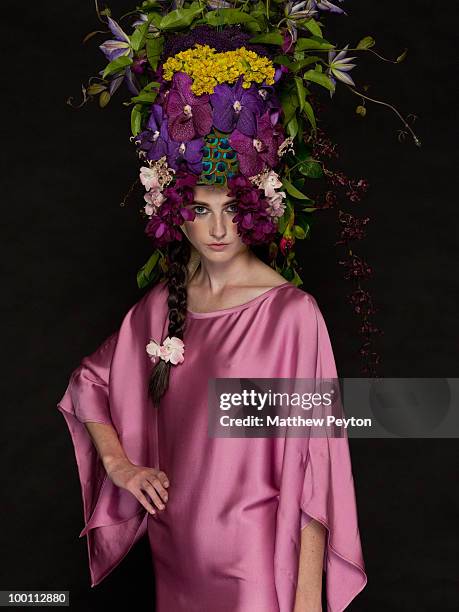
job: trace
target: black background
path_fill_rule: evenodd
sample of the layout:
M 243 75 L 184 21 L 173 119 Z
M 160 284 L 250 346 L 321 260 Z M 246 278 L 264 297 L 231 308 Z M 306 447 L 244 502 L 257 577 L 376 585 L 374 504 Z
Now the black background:
M 136 285 L 136 272 L 149 256 L 150 249 L 136 205 L 118 206 L 137 175 L 137 161 L 130 141 L 129 112 L 121 103 L 129 97 L 122 89 L 103 111 L 94 102 L 77 111 L 64 103 L 69 95 L 80 98 L 80 86 L 106 64 L 97 46 L 106 38 L 102 35 L 83 46 L 80 41 L 90 30 L 100 29 L 91 0 L 2 4 L 3 78 L 2 109 L 3 205 L 4 367 L 2 471 L 1 589 L 67 589 L 75 610 L 97 610 L 114 602 L 151 611 L 154 590 L 148 541 L 141 541 L 103 583 L 90 590 L 85 538 L 77 539 L 83 526 L 80 491 L 70 438 L 56 404 L 63 394 L 71 371 L 119 325 L 126 311 L 142 296 Z M 379 310 L 374 322 L 385 331 L 376 343 L 383 359 L 380 375 L 394 377 L 457 377 L 458 324 L 457 320 L 458 270 L 455 153 L 456 76 L 454 35 L 458 16 L 455 3 L 436 3 L 420 0 L 393 3 L 356 0 L 343 4 L 350 16 L 328 19 L 328 38 L 341 47 L 371 33 L 381 54 L 392 59 L 408 46 L 408 58 L 400 65 L 385 63 L 370 55 L 359 56 L 352 75 L 357 85 L 370 83 L 369 95 L 394 104 L 405 117 L 411 112 L 418 116 L 414 127 L 423 144 L 419 150 L 410 139 L 398 143 L 399 120 L 387 109 L 368 103 L 366 120 L 353 112 L 360 99 L 338 84 L 327 132 L 339 146 L 341 167 L 352 177 L 369 179 L 370 192 L 354 212 L 371 217 L 367 239 L 357 247 L 375 270 L 369 287 Z M 457 570 L 457 505 L 451 472 L 457 463 L 457 440 L 352 440 L 351 449 L 363 549 L 369 583 L 348 608 L 357 611 L 453 610 Z M 306 290 L 316 297 L 327 322 L 340 376 L 359 376 L 357 319 L 344 299 L 350 288 L 337 261 L 341 252 L 332 246 L 337 232 L 333 213 L 323 212 L 317 221 L 311 241 L 301 247 Z M 112 1 L 109 5 L 115 18 L 133 8 L 135 3 Z

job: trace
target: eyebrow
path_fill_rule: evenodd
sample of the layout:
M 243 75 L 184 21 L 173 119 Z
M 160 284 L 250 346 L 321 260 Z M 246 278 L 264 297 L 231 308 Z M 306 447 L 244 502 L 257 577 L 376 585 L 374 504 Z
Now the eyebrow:
M 193 203 L 193 205 L 210 206 L 208 203 L 203 202 L 199 200 L 194 200 Z M 227 206 L 233 204 L 237 201 L 235 197 L 234 199 L 231 200 L 222 205 L 223 206 Z

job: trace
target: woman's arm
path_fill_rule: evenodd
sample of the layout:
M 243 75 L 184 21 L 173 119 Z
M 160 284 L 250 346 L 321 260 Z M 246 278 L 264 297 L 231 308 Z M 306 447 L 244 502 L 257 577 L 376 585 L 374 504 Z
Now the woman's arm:
M 299 564 L 298 579 L 295 603 L 293 612 L 322 612 L 321 596 L 322 594 L 322 584 L 323 562 L 325 542 L 325 527 L 320 523 L 313 519 L 301 530 L 301 546 Z
M 115 428 L 111 424 L 85 421 L 85 425 L 95 445 L 108 476 L 114 484 L 122 488 L 129 490 L 148 511 L 153 514 L 156 512 L 144 494 L 145 490 L 158 509 L 163 510 L 168 499 L 168 494 L 166 489 L 169 485 L 168 478 L 164 472 L 155 468 L 138 466 L 132 463 L 127 456 L 122 446 Z
M 116 431 L 112 424 L 86 421 L 85 425 L 89 433 L 98 452 L 105 469 L 108 474 L 115 463 L 130 462 L 121 444 Z

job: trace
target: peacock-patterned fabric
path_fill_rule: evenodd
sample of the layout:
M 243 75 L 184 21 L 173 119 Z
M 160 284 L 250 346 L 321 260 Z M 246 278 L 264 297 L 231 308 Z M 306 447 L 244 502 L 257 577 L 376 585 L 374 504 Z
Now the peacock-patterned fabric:
M 229 139 L 230 134 L 223 133 L 214 128 L 205 138 L 205 143 L 203 148 L 202 167 L 199 184 L 219 186 L 226 186 L 227 180 L 238 173 L 238 161 L 236 151 L 230 146 Z

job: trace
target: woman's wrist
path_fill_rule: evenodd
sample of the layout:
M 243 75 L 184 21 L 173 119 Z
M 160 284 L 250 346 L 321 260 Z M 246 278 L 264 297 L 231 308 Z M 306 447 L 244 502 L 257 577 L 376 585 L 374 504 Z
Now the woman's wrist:
M 125 456 L 115 456 L 109 455 L 102 458 L 103 465 L 108 475 L 115 469 L 117 469 L 128 466 L 132 465 L 131 461 Z

